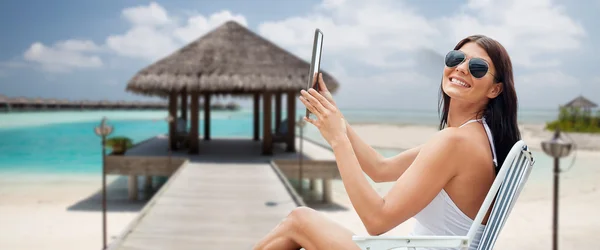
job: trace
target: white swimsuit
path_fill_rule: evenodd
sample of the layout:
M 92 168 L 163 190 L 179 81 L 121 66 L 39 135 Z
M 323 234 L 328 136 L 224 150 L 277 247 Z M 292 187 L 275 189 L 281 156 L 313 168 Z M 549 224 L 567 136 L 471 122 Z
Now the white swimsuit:
M 465 236 L 473 223 L 473 220 L 463 213 L 456 205 L 443 188 L 440 193 L 422 210 L 414 216 L 416 222 L 411 235 L 438 235 Z M 484 118 L 480 120 L 470 120 L 459 127 L 462 127 L 472 122 L 482 121 L 492 149 L 494 166 L 497 166 L 497 159 L 491 132 Z M 480 225 L 468 250 L 477 249 L 483 231 L 486 226 Z M 434 248 L 438 250 L 442 248 Z M 426 249 L 424 248 L 416 248 L 419 249 Z

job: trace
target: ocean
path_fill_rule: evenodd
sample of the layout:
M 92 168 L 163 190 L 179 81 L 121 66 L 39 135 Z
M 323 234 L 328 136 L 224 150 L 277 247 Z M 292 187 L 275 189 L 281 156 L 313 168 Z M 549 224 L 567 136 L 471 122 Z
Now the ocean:
M 98 125 L 102 117 L 107 117 L 109 124 L 114 126 L 113 136 L 121 135 L 129 137 L 136 143 L 157 135 L 167 133 L 167 125 L 163 118 L 167 116 L 167 111 L 83 111 L 7 113 L 0 114 L 0 174 L 38 173 L 69 174 L 101 174 L 101 139 L 94 134 L 94 127 Z M 438 121 L 437 111 L 399 110 L 342 110 L 347 119 L 352 123 L 385 123 L 394 124 L 437 125 Z M 237 111 L 215 111 L 211 113 L 211 133 L 214 138 L 223 137 L 252 137 L 252 111 L 247 108 Z M 520 111 L 520 123 L 542 123 L 553 119 L 557 116 L 555 111 L 542 110 Z M 324 143 L 318 131 L 312 125 L 306 125 L 303 135 L 307 138 L 319 143 Z M 398 153 L 398 151 L 380 149 L 381 154 L 388 156 Z M 299 109 L 297 114 L 302 115 L 305 111 Z M 204 123 L 201 122 L 201 132 Z

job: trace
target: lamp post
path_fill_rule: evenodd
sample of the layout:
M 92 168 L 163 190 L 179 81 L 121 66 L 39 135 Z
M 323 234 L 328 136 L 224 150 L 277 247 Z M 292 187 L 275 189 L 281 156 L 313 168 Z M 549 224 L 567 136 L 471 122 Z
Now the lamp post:
M 168 159 L 169 169 L 171 166 L 171 158 L 172 154 L 171 141 L 171 136 L 169 133 L 168 138 Z M 171 124 L 174 120 L 173 116 L 169 115 L 163 119 L 167 122 L 167 124 L 169 127 Z
M 554 185 L 553 190 L 553 234 L 552 249 L 557 250 L 558 244 L 557 240 L 558 232 L 558 196 L 559 176 L 560 172 L 559 163 L 559 159 L 565 157 L 569 155 L 572 149 L 573 144 L 564 140 L 560 137 L 560 130 L 556 128 L 553 138 L 547 141 L 543 141 L 541 144 L 543 151 L 554 159 L 553 178 Z
M 103 234 L 103 249 L 106 249 L 107 244 L 107 240 L 106 236 L 107 232 L 106 223 L 106 180 L 105 159 L 105 155 L 106 137 L 113 132 L 113 127 L 106 124 L 107 118 L 103 117 L 99 126 L 95 128 L 94 133 L 102 138 L 101 145 L 102 143 L 102 212 Z
M 303 120 L 303 116 L 300 116 L 297 123 L 298 126 L 300 131 L 300 140 L 299 144 L 300 148 L 299 159 L 299 183 L 298 183 L 300 195 L 302 196 L 303 194 L 303 181 L 302 183 L 303 177 L 303 129 L 305 125 L 305 121 Z

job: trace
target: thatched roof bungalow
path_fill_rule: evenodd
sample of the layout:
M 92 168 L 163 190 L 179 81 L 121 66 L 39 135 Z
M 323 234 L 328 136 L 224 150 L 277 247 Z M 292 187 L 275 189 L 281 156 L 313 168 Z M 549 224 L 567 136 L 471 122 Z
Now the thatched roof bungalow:
M 11 107 L 10 105 L 9 98 L 3 95 L 0 95 L 0 109 L 4 110 L 5 111 L 9 111 Z
M 57 109 L 58 108 L 74 108 L 78 106 L 77 103 L 72 103 L 67 99 L 59 99 L 61 100 L 56 100 Z
M 229 21 L 168 56 L 144 68 L 132 77 L 126 86 L 127 91 L 143 95 L 169 97 L 169 115 L 176 117 L 178 102 L 185 105 L 180 105 L 182 118 L 186 120 L 188 97 L 190 95 L 191 120 L 190 143 L 190 153 L 198 153 L 199 122 L 199 96 L 204 98 L 204 140 L 210 140 L 210 96 L 222 95 L 252 96 L 254 100 L 254 140 L 259 140 L 259 103 L 262 95 L 264 113 L 272 113 L 272 97 L 275 96 L 275 110 L 277 127 L 281 122 L 281 96 L 287 93 L 288 123 L 288 131 L 295 131 L 295 102 L 300 90 L 307 86 L 310 63 L 298 57 L 233 21 Z M 263 115 L 263 154 L 272 154 L 272 142 L 271 115 Z M 338 82 L 326 72 L 322 73 L 330 91 L 335 92 L 338 87 Z M 286 135 L 287 151 L 295 151 L 294 133 Z M 175 123 L 169 125 L 169 133 L 174 140 Z M 171 139 L 171 147 L 176 146 L 176 141 Z
M 9 102 L 11 106 L 11 107 L 19 109 L 26 109 L 30 107 L 31 107 L 31 103 L 30 99 L 23 97 L 16 97 L 12 98 L 9 98 Z
M 30 103 L 34 108 L 39 109 L 45 109 L 47 106 L 46 100 L 42 98 L 38 97 L 36 98 L 34 98 L 30 99 Z
M 46 99 L 45 102 L 48 108 L 57 108 L 58 106 L 58 99 L 50 98 L 51 99 Z
M 587 111 L 591 110 L 592 108 L 596 108 L 597 106 L 598 105 L 586 98 L 581 95 L 564 105 L 563 106 L 563 107 L 570 108 L 580 108 Z

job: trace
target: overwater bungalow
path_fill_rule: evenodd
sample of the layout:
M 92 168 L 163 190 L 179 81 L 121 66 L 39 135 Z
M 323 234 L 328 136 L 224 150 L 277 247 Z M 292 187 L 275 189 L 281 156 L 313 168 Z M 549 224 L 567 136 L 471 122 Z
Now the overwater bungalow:
M 9 98 L 9 103 L 11 107 L 12 110 L 27 110 L 32 109 L 33 105 L 32 105 L 30 100 L 24 97 L 16 97 L 14 98 Z
M 189 153 L 199 153 L 199 99 L 203 99 L 204 126 L 203 140 L 210 140 L 210 108 L 211 98 L 217 96 L 234 96 L 253 98 L 254 127 L 249 132 L 257 142 L 260 134 L 259 110 L 262 99 L 263 114 L 271 114 L 273 110 L 273 99 L 275 99 L 275 131 L 279 131 L 282 121 L 282 96 L 286 96 L 288 118 L 286 124 L 288 133 L 283 136 L 287 152 L 295 152 L 296 99 L 299 91 L 307 86 L 309 63 L 274 44 L 234 21 L 229 21 L 166 57 L 142 69 L 129 80 L 126 91 L 142 95 L 168 98 L 168 109 L 171 116 L 186 120 L 191 119 L 191 128 L 183 140 L 189 140 Z M 273 151 L 273 132 L 271 115 L 263 115 L 263 123 L 262 153 L 269 156 Z M 338 82 L 326 72 L 322 73 L 330 91 L 335 92 L 338 87 Z M 175 149 L 177 145 L 175 123 L 169 123 L 170 148 Z M 187 117 L 188 106 L 190 102 L 191 117 Z
M 57 100 L 57 108 L 60 109 L 74 109 L 79 108 L 79 106 L 77 102 L 72 103 L 67 99 L 59 99 L 61 100 Z
M 48 107 L 47 106 L 46 100 L 42 99 L 44 98 L 37 97 L 37 98 L 30 99 L 30 103 L 33 109 L 44 110 Z
M 107 100 L 103 100 L 98 102 L 97 103 L 98 109 L 112 109 L 113 107 L 113 103 Z
M 230 111 L 238 110 L 240 108 L 238 104 L 233 102 L 230 102 L 226 104 L 225 107 L 226 110 L 232 110 Z
M 51 99 L 46 99 L 44 100 L 46 105 L 48 109 L 58 109 L 59 107 L 58 103 L 58 99 L 50 98 Z
M 6 96 L 2 95 L 0 95 L 0 111 L 5 112 L 6 112 L 10 111 L 11 107 L 9 101 L 9 100 Z
M 219 102 L 216 102 L 211 105 L 211 109 L 216 110 L 221 110 L 225 109 L 225 105 L 223 103 Z
M 126 109 L 124 110 L 132 109 L 130 103 L 126 101 L 122 101 L 122 100 L 120 101 L 116 101 L 112 102 L 112 108 L 115 109 Z

